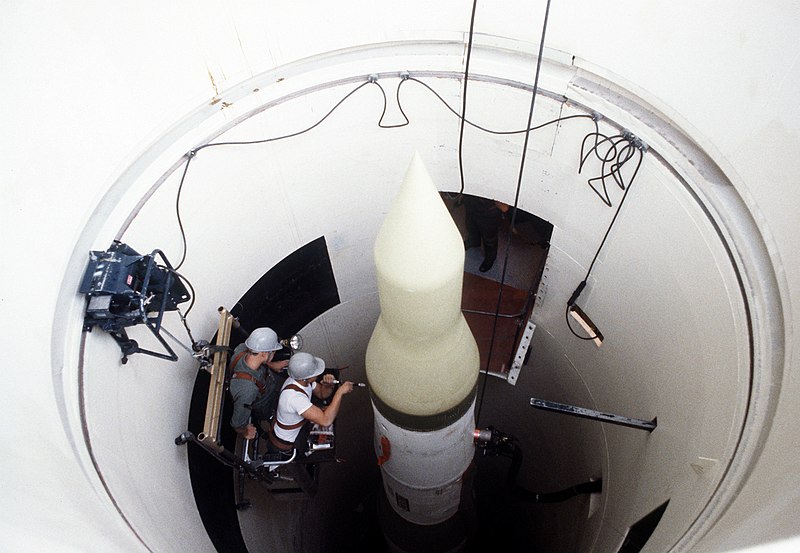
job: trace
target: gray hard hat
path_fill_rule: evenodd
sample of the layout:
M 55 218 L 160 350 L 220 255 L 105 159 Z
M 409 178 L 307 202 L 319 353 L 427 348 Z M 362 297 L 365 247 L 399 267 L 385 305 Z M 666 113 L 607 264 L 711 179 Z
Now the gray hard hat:
M 276 351 L 282 348 L 275 331 L 267 327 L 263 327 L 254 330 L 249 336 L 245 342 L 246 347 L 251 351 L 258 353 L 265 352 Z
M 323 360 L 308 353 L 304 352 L 298 352 L 293 355 L 289 361 L 288 372 L 291 377 L 296 380 L 301 380 L 311 378 L 320 375 L 325 369 L 325 364 Z

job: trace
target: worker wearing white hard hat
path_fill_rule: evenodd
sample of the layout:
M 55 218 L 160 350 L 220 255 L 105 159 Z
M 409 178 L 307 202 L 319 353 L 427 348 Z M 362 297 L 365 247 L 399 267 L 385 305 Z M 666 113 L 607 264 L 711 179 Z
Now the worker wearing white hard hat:
M 325 371 L 325 364 L 323 360 L 308 353 L 298 352 L 290 359 L 288 369 L 289 377 L 282 387 L 273 428 L 273 434 L 282 444 L 284 449 L 290 449 L 305 422 L 310 421 L 321 426 L 328 426 L 333 423 L 338 413 L 343 396 L 351 392 L 353 387 L 352 382 L 343 382 L 333 395 L 334 379 L 333 374 L 324 374 L 319 386 L 315 380 Z M 324 410 L 312 403 L 312 395 L 322 399 L 328 399 L 333 394 L 331 402 Z
M 283 347 L 275 331 L 267 327 L 263 327 L 254 330 L 248 337 L 246 341 L 235 349 L 231 362 L 232 372 L 229 390 L 233 400 L 233 414 L 231 418 L 231 426 L 246 439 L 254 439 L 257 433 L 256 426 L 261 420 L 268 420 L 274 409 L 281 386 L 287 378 L 286 369 L 289 360 L 274 361 L 275 353 Z
M 289 360 L 288 371 L 289 377 L 282 387 L 270 435 L 269 450 L 289 455 L 296 446 L 302 449 L 303 441 L 298 439 L 304 426 L 310 422 L 323 427 L 330 426 L 338 414 L 343 396 L 351 392 L 353 388 L 353 382 L 342 382 L 334 394 L 333 390 L 335 383 L 333 374 L 324 374 L 318 384 L 317 379 L 325 370 L 325 361 L 306 352 L 297 352 Z M 303 466 L 290 466 L 297 483 L 311 496 L 316 492 L 316 486 Z M 312 403 L 312 395 L 323 400 L 330 398 L 330 404 L 323 409 Z

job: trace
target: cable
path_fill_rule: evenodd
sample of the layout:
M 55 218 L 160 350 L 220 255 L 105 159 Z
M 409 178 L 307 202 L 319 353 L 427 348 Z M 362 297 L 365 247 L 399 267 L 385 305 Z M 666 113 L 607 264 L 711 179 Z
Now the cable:
M 538 130 L 549 125 L 571 119 L 582 118 L 594 118 L 594 115 L 586 114 L 578 114 L 560 117 L 532 127 L 507 131 L 493 130 L 477 124 L 464 117 L 457 111 L 437 92 L 428 84 L 414 77 L 409 77 L 399 84 L 401 85 L 406 81 L 413 81 L 420 84 L 432 93 L 444 106 L 464 123 L 484 132 L 496 135 L 509 135 L 525 133 L 525 132 Z
M 597 250 L 591 263 L 584 280 L 587 280 L 598 257 L 601 250 L 605 243 L 625 201 L 641 165 L 643 158 L 643 151 L 639 148 L 639 159 L 635 168 L 633 174 L 627 187 L 624 187 L 624 192 L 617 209 L 605 233 L 600 245 Z
M 310 131 L 318 126 L 323 122 L 345 101 L 363 87 L 369 84 L 376 84 L 380 88 L 383 95 L 384 103 L 383 113 L 386 111 L 386 95 L 381 86 L 371 77 L 367 82 L 362 83 L 348 93 L 335 104 L 324 116 L 311 126 L 299 131 L 284 135 L 260 140 L 246 141 L 213 142 L 202 145 L 192 150 L 185 154 L 186 162 L 183 173 L 181 177 L 176 198 L 176 215 L 180 231 L 183 250 L 182 256 L 179 263 L 175 267 L 176 272 L 182 266 L 185 261 L 188 249 L 185 230 L 182 221 L 180 210 L 180 202 L 182 191 L 186 178 L 190 163 L 197 153 L 204 149 L 217 146 L 248 145 L 261 144 L 298 136 Z M 391 128 L 395 126 L 385 126 L 382 128 Z M 383 117 L 382 113 L 379 127 Z M 406 124 L 409 123 L 406 116 Z
M 572 305 L 568 303 L 565 312 L 565 316 L 566 324 L 571 333 L 576 337 L 582 340 L 586 341 L 590 341 L 599 337 L 596 334 L 592 336 L 586 337 L 579 334 L 575 332 L 571 325 L 569 318 L 570 308 L 571 310 Z
M 523 463 L 523 454 L 516 437 L 499 431 L 490 425 L 485 429 L 480 430 L 476 437 L 476 447 L 482 452 L 484 456 L 489 455 L 512 459 L 506 477 L 506 485 L 512 496 L 518 499 L 534 503 L 549 503 L 562 502 L 581 494 L 602 493 L 602 479 L 592 480 L 554 492 L 539 493 L 528 490 L 517 483 L 518 475 Z
M 459 118 L 460 124 L 458 155 L 461 187 L 458 195 L 463 194 L 465 183 L 462 151 L 465 124 L 490 134 L 505 135 L 525 133 L 524 142 L 510 226 L 513 231 L 515 224 L 530 133 L 549 125 L 576 118 L 593 118 L 595 131 L 586 135 L 581 143 L 579 174 L 588 159 L 593 153 L 602 162 L 601 175 L 588 180 L 589 185 L 607 206 L 612 207 L 606 185 L 606 178 L 611 177 L 619 187 L 625 191 L 622 200 L 590 267 L 587 278 L 617 216 L 642 161 L 641 148 L 630 133 L 608 137 L 599 132 L 597 114 L 578 114 L 557 118 L 535 126 L 531 126 L 540 73 L 550 5 L 548 0 L 544 17 L 528 120 L 525 129 L 507 131 L 493 130 L 474 123 L 466 118 L 467 94 L 477 0 L 473 0 L 471 15 L 464 78 L 461 113 L 457 112 L 442 96 L 426 83 L 404 73 L 396 89 L 396 102 L 404 119 L 404 123 L 388 125 L 383 123 L 388 103 L 384 88 L 377 81 L 377 76 L 370 75 L 367 81 L 359 85 L 344 96 L 319 120 L 305 129 L 284 135 L 259 140 L 215 142 L 204 144 L 186 153 L 186 162 L 180 181 L 176 198 L 176 215 L 181 236 L 183 253 L 175 271 L 181 268 L 187 257 L 188 245 L 180 211 L 180 201 L 191 161 L 203 149 L 219 146 L 262 144 L 299 136 L 312 130 L 324 122 L 338 107 L 359 90 L 369 84 L 376 84 L 382 93 L 383 107 L 377 127 L 387 129 L 407 126 L 411 123 L 403 108 L 400 95 L 402 85 L 407 81 L 416 81 L 437 97 L 447 109 Z M 489 352 L 490 360 L 496 335 L 496 328 L 508 264 L 511 234 L 506 240 L 506 249 L 498 296 L 498 301 Z M 620 170 L 634 155 L 636 148 L 640 150 L 639 161 L 627 187 Z M 191 333 L 186 322 L 186 317 L 194 304 L 194 290 L 192 304 L 182 319 L 191 339 Z M 587 152 L 585 148 L 587 140 L 594 137 L 594 144 Z M 605 155 L 600 153 L 600 147 L 609 142 Z M 600 181 L 603 191 L 602 195 L 593 184 Z M 571 333 L 582 339 L 594 339 L 580 336 L 573 331 L 567 320 Z M 482 398 L 477 412 L 479 419 L 482 403 Z M 489 373 L 489 360 L 484 373 Z M 482 397 L 486 386 L 485 378 L 482 390 Z M 626 146 L 617 148 L 624 141 Z
M 180 211 L 180 201 L 183 187 L 191 160 L 195 154 L 195 150 L 186 154 L 187 160 L 179 185 L 176 198 L 176 214 L 182 241 L 182 248 L 183 250 L 181 259 L 175 268 L 176 272 L 182 266 L 185 261 L 187 253 L 187 244 L 185 231 L 182 222 Z
M 248 141 L 233 141 L 209 143 L 200 146 L 184 154 L 187 159 L 179 185 L 176 200 L 176 215 L 180 231 L 183 251 L 180 261 L 175 268 L 179 270 L 185 261 L 187 253 L 187 242 L 180 212 L 180 200 L 190 163 L 197 153 L 204 149 L 217 146 L 248 145 L 261 144 L 299 136 L 312 130 L 318 126 L 324 121 L 345 101 L 356 92 L 368 84 L 376 84 L 380 90 L 383 98 L 383 109 L 377 126 L 386 129 L 403 127 L 411 123 L 403 108 L 400 98 L 401 86 L 408 81 L 417 82 L 431 92 L 450 111 L 459 118 L 461 125 L 459 144 L 459 159 L 461 186 L 459 194 L 463 194 L 464 186 L 464 178 L 461 151 L 464 123 L 486 133 L 498 135 L 511 135 L 531 132 L 555 123 L 578 118 L 594 118 L 594 115 L 578 114 L 557 118 L 533 127 L 529 125 L 524 129 L 504 131 L 490 129 L 477 124 L 467 119 L 464 114 L 457 111 L 437 92 L 428 84 L 418 79 L 404 74 L 396 90 L 396 100 L 400 111 L 405 121 L 399 124 L 389 125 L 383 124 L 388 102 L 385 91 L 374 76 L 370 76 L 367 82 L 362 83 L 336 103 L 322 118 L 312 125 L 302 130 L 281 136 L 264 139 Z M 581 157 L 584 161 L 583 148 L 585 144 L 586 137 L 582 146 Z M 471 45 L 472 30 L 470 31 L 470 49 Z M 470 56 L 468 53 L 467 70 Z M 595 151 L 596 146 L 588 152 Z M 461 109 L 465 110 L 466 102 Z M 466 99 L 466 84 L 464 96 Z
M 237 145 L 248 145 L 261 144 L 281 140 L 298 136 L 308 132 L 314 129 L 327 119 L 337 108 L 360 89 L 370 84 L 378 84 L 373 79 L 369 79 L 348 93 L 342 98 L 320 119 L 312 125 L 302 130 L 281 136 L 264 139 L 248 141 L 236 141 L 209 143 L 200 146 L 192 151 L 196 154 L 201 150 L 211 147 Z
M 597 131 L 590 133 L 584 137 L 581 147 L 581 156 L 578 173 L 582 171 L 584 165 L 593 152 L 601 162 L 601 176 L 588 179 L 588 184 L 608 207 L 612 207 L 606 184 L 606 178 L 611 177 L 620 189 L 625 190 L 626 186 L 621 169 L 634 155 L 637 148 L 636 138 L 626 130 L 621 134 L 608 137 Z M 596 144 L 584 155 L 586 141 L 594 135 Z M 599 181 L 602 185 L 603 194 L 592 184 Z M 608 148 L 604 154 L 599 153 L 601 147 L 608 142 Z M 621 143 L 626 145 L 618 148 Z M 632 177 L 630 182 L 634 181 Z
M 459 136 L 458 155 L 460 179 L 460 188 L 459 195 L 463 194 L 465 183 L 462 151 L 464 132 L 464 126 L 467 102 L 467 93 L 469 77 L 469 70 L 473 44 L 474 26 L 477 4 L 477 0 L 473 0 L 468 37 L 468 42 L 466 54 L 464 77 L 464 82 L 462 94 L 462 109 L 460 117 L 460 127 Z M 399 85 L 398 87 L 398 95 L 399 93 Z
M 505 253 L 492 331 L 492 337 L 490 342 L 484 374 L 484 380 L 482 385 L 481 396 L 476 415 L 476 424 L 478 426 L 486 389 L 486 384 L 488 380 L 489 370 L 497 329 L 498 317 L 501 306 L 504 282 L 506 277 L 510 251 L 510 245 L 517 214 L 519 197 L 521 189 L 528 145 L 536 98 L 538 91 L 539 80 L 551 0 L 547 0 L 544 16 L 533 87 L 521 158 L 509 232 L 507 237 Z
M 403 127 L 409 125 L 410 121 L 404 111 L 400 99 L 400 88 L 403 82 L 408 79 L 407 75 L 403 76 L 401 81 L 396 88 L 396 102 L 401 113 L 405 121 L 404 123 L 389 125 L 382 124 L 387 108 L 387 99 L 386 94 L 382 86 L 377 82 L 377 78 L 372 82 L 379 87 L 383 96 L 384 105 L 378 124 L 379 127 L 384 129 L 397 128 Z
M 588 337 L 579 335 L 572 327 L 569 318 L 570 309 L 574 305 L 587 283 L 590 275 L 602 249 L 605 244 L 616 221 L 641 166 L 647 146 L 635 136 L 627 131 L 620 136 L 621 140 L 612 143 L 608 151 L 614 151 L 614 159 L 619 159 L 620 155 L 624 155 L 623 159 L 613 164 L 609 173 L 604 173 L 598 178 L 602 179 L 604 176 L 613 175 L 616 183 L 624 192 L 616 211 L 590 264 L 585 277 L 575 290 L 567 303 L 565 314 L 566 324 L 572 334 L 579 339 L 589 341 L 599 337 L 596 334 Z M 626 186 L 619 169 L 633 157 L 638 152 L 639 158 L 632 175 Z M 626 144 L 618 153 L 616 145 L 625 140 Z M 607 153 L 603 158 L 603 164 L 610 160 Z M 616 139 L 618 137 L 605 137 L 604 141 Z M 585 160 L 583 156 L 583 146 L 581 166 Z M 584 142 L 590 135 L 586 135 Z M 596 150 L 597 145 L 591 150 Z M 606 204 L 611 206 L 610 201 Z
M 196 295 L 195 290 L 190 281 L 184 276 L 173 269 L 165 268 L 168 270 L 186 284 L 190 290 L 191 300 L 190 304 L 185 313 L 181 312 L 180 308 L 175 308 L 178 312 L 192 344 L 193 345 L 196 343 L 190 329 L 186 318 L 194 306 L 196 301 Z
M 197 147 L 185 154 L 186 162 L 179 184 L 176 199 L 176 216 L 180 232 L 182 244 L 182 255 L 180 261 L 172 271 L 187 284 L 191 290 L 192 301 L 185 314 L 180 312 L 182 321 L 191 341 L 195 343 L 186 319 L 195 302 L 195 294 L 194 289 L 188 280 L 177 272 L 186 260 L 188 248 L 186 235 L 181 216 L 180 203 L 182 192 L 191 161 L 200 151 L 207 148 L 220 146 L 261 144 L 299 136 L 312 130 L 322 123 L 342 104 L 355 93 L 368 84 L 376 84 L 381 91 L 384 103 L 382 113 L 377 125 L 382 128 L 394 128 L 408 125 L 409 121 L 399 101 L 399 84 L 397 90 L 397 100 L 399 108 L 406 122 L 398 125 L 384 125 L 382 122 L 387 109 L 387 98 L 383 87 L 377 82 L 377 78 L 370 76 L 366 82 L 360 84 L 343 97 L 317 122 L 302 130 L 281 136 L 258 140 L 244 141 L 211 142 Z

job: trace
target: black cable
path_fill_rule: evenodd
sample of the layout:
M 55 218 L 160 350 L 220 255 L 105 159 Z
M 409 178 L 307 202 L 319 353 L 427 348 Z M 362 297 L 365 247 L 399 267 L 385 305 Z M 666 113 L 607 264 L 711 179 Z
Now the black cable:
M 400 99 L 400 88 L 402 84 L 407 78 L 403 78 L 396 88 L 396 102 L 400 111 L 406 121 L 404 123 L 389 125 L 382 124 L 387 108 L 387 99 L 386 94 L 382 86 L 377 81 L 373 81 L 380 89 L 383 96 L 384 105 L 378 124 L 379 128 L 387 129 L 403 127 L 409 125 L 410 121 L 404 111 Z
M 639 159 L 629 183 L 624 192 L 619 205 L 609 225 L 588 269 L 584 281 L 588 280 L 588 278 L 598 257 L 600 252 L 604 245 L 617 218 L 626 199 L 641 165 L 643 158 L 643 153 L 641 149 L 638 149 L 639 155 Z
M 176 214 L 182 240 L 183 252 L 180 261 L 175 268 L 176 272 L 180 268 L 185 261 L 187 253 L 187 244 L 185 232 L 182 222 L 180 211 L 180 201 L 182 190 L 191 160 L 194 156 L 194 151 L 186 154 L 187 160 L 179 185 L 176 198 Z
M 399 84 L 397 90 L 397 99 L 399 108 L 405 119 L 405 123 L 397 125 L 383 125 L 382 121 L 387 109 L 387 98 L 383 88 L 374 78 L 369 78 L 366 82 L 362 83 L 349 92 L 343 97 L 320 119 L 312 125 L 302 130 L 281 136 L 258 140 L 246 141 L 213 142 L 202 145 L 185 154 L 186 162 L 179 184 L 176 199 L 176 215 L 180 231 L 183 250 L 180 261 L 172 271 L 187 284 L 191 290 L 192 300 L 190 306 L 184 314 L 178 311 L 191 341 L 195 343 L 186 319 L 195 302 L 195 294 L 194 289 L 188 280 L 177 272 L 186 260 L 188 248 L 185 230 L 182 221 L 180 210 L 180 200 L 191 160 L 203 149 L 220 146 L 261 144 L 298 136 L 314 129 L 326 120 L 338 107 L 359 90 L 369 84 L 376 84 L 381 91 L 384 103 L 383 110 L 377 126 L 384 128 L 394 128 L 408 125 L 409 121 L 399 101 Z
M 608 207 L 612 206 L 606 185 L 606 179 L 611 173 L 606 171 L 606 164 L 620 155 L 617 149 L 617 144 L 623 141 L 622 135 L 617 135 L 612 137 L 608 137 L 598 132 L 587 134 L 582 143 L 581 150 L 581 159 L 579 165 L 578 174 L 582 171 L 584 165 L 593 152 L 601 162 L 601 175 L 598 177 L 590 178 L 587 182 L 595 192 Z M 583 150 L 586 140 L 593 136 L 595 137 L 595 144 L 583 157 Z M 606 143 L 610 143 L 605 155 L 598 154 L 599 148 Z M 599 181 L 602 185 L 603 195 L 596 189 L 593 183 Z M 603 140 L 597 140 L 602 136 Z
M 462 109 L 460 119 L 460 127 L 459 136 L 458 155 L 460 178 L 460 185 L 459 195 L 463 194 L 465 183 L 462 151 L 464 132 L 464 124 L 466 112 L 467 100 L 467 92 L 469 77 L 469 70 L 473 44 L 474 26 L 477 4 L 477 0 L 473 0 L 468 37 L 468 42 L 466 54 L 463 89 L 462 94 Z
M 590 133 L 584 138 L 581 148 L 581 158 L 578 172 L 580 173 L 585 163 L 593 152 L 601 162 L 601 173 L 599 177 L 590 178 L 587 182 L 593 190 L 608 207 L 612 207 L 606 184 L 607 180 L 610 176 L 621 190 L 626 190 L 626 185 L 622 172 L 622 167 L 633 158 L 638 147 L 634 136 L 626 131 L 622 134 L 609 137 L 598 132 Z M 584 150 L 586 142 L 591 136 L 595 136 L 595 145 L 584 155 Z M 606 143 L 610 143 L 604 155 L 599 154 L 599 148 Z M 602 185 L 603 194 L 592 184 L 599 181 Z M 618 146 L 624 142 L 624 146 Z M 598 140 L 601 136 L 603 140 Z
M 486 384 L 488 380 L 489 370 L 495 339 L 503 292 L 510 252 L 511 239 L 516 220 L 519 199 L 524 172 L 527 150 L 538 89 L 542 60 L 551 0 L 547 0 L 543 22 L 533 87 L 521 158 L 509 232 L 507 237 L 505 253 L 492 331 L 492 336 L 490 342 L 484 374 L 484 380 L 482 384 L 481 396 L 476 415 L 476 426 L 479 422 L 482 406 L 485 396 Z
M 489 134 L 506 135 L 525 133 L 525 137 L 510 228 L 514 229 L 530 132 L 558 122 L 576 118 L 593 118 L 596 132 L 587 134 L 582 143 L 579 174 L 589 156 L 594 153 L 602 163 L 601 176 L 589 180 L 590 186 L 607 205 L 611 206 L 605 183 L 609 175 L 628 194 L 621 172 L 622 167 L 633 155 L 634 149 L 629 141 L 622 150 L 627 156 L 620 160 L 621 153 L 616 150 L 617 144 L 630 139 L 626 134 L 608 138 L 599 133 L 596 114 L 578 114 L 554 119 L 536 126 L 531 126 L 535 99 L 538 92 L 538 84 L 550 5 L 549 0 L 546 7 L 531 103 L 526 129 L 507 131 L 499 131 L 486 128 L 470 121 L 465 117 L 469 71 L 477 0 L 473 1 L 465 68 L 461 115 L 451 107 L 443 97 L 426 83 L 406 74 L 396 88 L 396 102 L 405 122 L 388 126 L 383 123 L 388 103 L 385 91 L 375 78 L 371 77 L 344 96 L 318 121 L 305 129 L 281 136 L 249 141 L 230 141 L 204 144 L 185 154 L 187 160 L 180 181 L 176 198 L 176 215 L 181 235 L 183 251 L 180 261 L 175 268 L 176 272 L 186 260 L 188 246 L 180 211 L 180 200 L 191 160 L 203 149 L 218 146 L 261 144 L 299 136 L 314 129 L 327 119 L 341 104 L 367 84 L 376 84 L 381 92 L 384 104 L 378 123 L 379 128 L 396 128 L 405 126 L 410 123 L 400 101 L 400 89 L 407 80 L 418 82 L 436 96 L 444 106 L 459 118 L 460 124 L 459 149 L 459 164 L 461 184 L 459 195 L 463 193 L 465 182 L 464 178 L 462 153 L 464 125 L 467 124 Z M 507 242 L 494 325 L 489 353 L 490 359 L 494 343 L 496 328 L 509 256 L 510 234 Z M 598 153 L 600 145 L 618 138 L 618 142 L 612 142 L 604 157 Z M 584 155 L 586 141 L 591 137 L 596 138 L 593 147 Z M 598 180 L 602 183 L 604 194 L 600 194 L 591 183 Z M 630 183 L 632 184 L 641 163 L 641 157 Z M 613 160 L 617 160 L 606 173 L 606 164 Z M 580 339 L 588 339 L 577 334 L 569 328 Z M 478 409 L 478 418 L 482 404 L 482 399 Z M 488 361 L 485 372 L 488 376 Z M 603 243 L 610 230 L 610 225 Z M 599 253 L 599 248 L 592 266 Z M 485 379 L 482 394 L 485 390 Z M 185 314 L 183 320 L 186 326 Z
M 302 130 L 281 136 L 264 139 L 248 141 L 235 141 L 208 143 L 200 146 L 192 151 L 196 153 L 203 149 L 211 147 L 235 145 L 248 145 L 261 144 L 281 140 L 298 136 L 308 132 L 314 129 L 327 119 L 337 108 L 360 89 L 370 84 L 376 84 L 378 83 L 371 79 L 359 85 L 354 89 L 348 93 L 341 99 L 320 119 L 312 125 Z
M 423 81 L 413 77 L 409 77 L 399 84 L 401 85 L 406 81 L 413 81 L 420 84 L 432 93 L 444 106 L 464 123 L 489 134 L 500 135 L 509 135 L 525 133 L 525 132 L 538 130 L 551 124 L 577 118 L 594 118 L 594 116 L 589 114 L 578 114 L 560 117 L 532 127 L 515 130 L 505 131 L 493 130 L 477 124 L 464 117 L 458 112 L 437 92 L 429 85 Z
M 187 253 L 187 242 L 180 212 L 180 200 L 190 162 L 199 151 L 211 147 L 220 146 L 261 144 L 298 136 L 314 129 L 324 121 L 345 101 L 356 92 L 368 84 L 376 84 L 381 91 L 384 103 L 383 108 L 378 124 L 379 128 L 396 128 L 405 126 L 410 123 L 400 100 L 400 93 L 402 85 L 407 81 L 414 81 L 420 84 L 437 97 L 448 110 L 458 117 L 461 123 L 459 146 L 459 160 L 461 180 L 461 189 L 459 194 L 463 193 L 464 183 L 463 166 L 461 162 L 461 146 L 463 138 L 463 125 L 467 124 L 486 133 L 498 135 L 510 135 L 531 132 L 552 124 L 571 119 L 580 118 L 594 118 L 593 115 L 579 114 L 556 118 L 536 126 L 518 130 L 504 131 L 493 130 L 477 124 L 465 118 L 463 113 L 459 114 L 442 96 L 426 83 L 413 77 L 403 77 L 396 90 L 396 99 L 399 109 L 405 120 L 404 124 L 386 125 L 382 123 L 387 109 L 387 97 L 384 89 L 376 80 L 370 79 L 366 82 L 361 84 L 338 101 L 322 118 L 312 125 L 300 131 L 276 137 L 250 141 L 235 141 L 208 143 L 200 146 L 185 154 L 187 161 L 179 185 L 176 200 L 176 214 L 180 230 L 183 249 L 181 260 L 176 266 L 176 270 L 180 268 L 185 261 Z M 583 160 L 583 144 L 580 156 Z
M 583 281 L 580 283 L 567 303 L 565 314 L 565 319 L 570 332 L 576 337 L 583 340 L 593 340 L 599 336 L 595 335 L 587 337 L 579 335 L 572 327 L 569 318 L 570 310 L 580 295 L 587 282 L 601 251 L 604 246 L 619 215 L 622 207 L 631 189 L 642 163 L 645 146 L 631 134 L 627 133 L 622 135 L 627 143 L 620 152 L 614 154 L 618 157 L 621 152 L 625 152 L 624 160 L 615 164 L 617 171 L 638 152 L 640 157 L 629 181 L 626 186 L 621 174 L 614 178 L 618 185 L 623 188 L 624 192 L 616 211 L 591 262 Z M 612 148 L 616 151 L 616 146 L 622 140 L 613 144 Z
M 164 267 L 181 280 L 187 285 L 190 291 L 191 301 L 185 313 L 176 307 L 182 322 L 187 332 L 189 338 L 192 345 L 194 346 L 195 342 L 186 318 L 194 306 L 196 301 L 196 295 L 195 290 L 190 281 L 183 275 L 177 272 L 177 270 Z
M 179 226 L 183 248 L 183 253 L 180 261 L 175 268 L 176 272 L 182 266 L 185 261 L 187 253 L 187 242 L 180 212 L 180 200 L 188 169 L 191 161 L 196 155 L 200 151 L 207 148 L 219 146 L 263 144 L 264 143 L 295 137 L 310 131 L 318 126 L 323 122 L 345 101 L 363 87 L 369 84 L 377 84 L 383 94 L 384 102 L 384 114 L 386 110 L 386 95 L 381 86 L 375 80 L 371 79 L 359 85 L 354 89 L 348 93 L 333 106 L 324 116 L 311 126 L 302 130 L 285 135 L 260 140 L 246 141 L 213 142 L 202 145 L 192 150 L 184 155 L 187 159 L 179 185 L 176 200 L 176 215 Z M 390 128 L 393 126 L 385 126 L 382 128 Z
M 517 478 L 523 463 L 523 454 L 516 437 L 499 431 L 490 426 L 485 429 L 491 433 L 489 439 L 479 440 L 476 445 L 482 454 L 510 458 L 511 462 L 506 477 L 506 485 L 513 497 L 526 501 L 536 503 L 552 503 L 564 501 L 581 494 L 602 493 L 602 479 L 592 480 L 554 492 L 539 493 L 528 490 L 517 483 Z M 485 430 L 481 430 L 482 437 Z
M 621 190 L 625 190 L 626 186 L 621 171 L 622 166 L 628 162 L 632 158 L 636 151 L 636 148 L 632 141 L 628 141 L 626 145 L 622 147 L 616 159 L 615 163 L 612 164 L 611 169 L 611 174 L 617 184 Z
M 190 291 L 191 295 L 191 301 L 189 306 L 185 314 L 187 316 L 194 306 L 196 301 L 195 292 L 194 288 L 189 280 L 183 275 L 179 273 L 175 270 L 170 271 L 183 281 L 188 287 Z
M 576 337 L 582 340 L 586 341 L 590 341 L 599 337 L 596 334 L 592 336 L 586 337 L 579 334 L 575 332 L 571 325 L 569 318 L 570 308 L 571 310 L 572 305 L 568 303 L 565 313 L 565 318 L 567 326 L 571 333 Z

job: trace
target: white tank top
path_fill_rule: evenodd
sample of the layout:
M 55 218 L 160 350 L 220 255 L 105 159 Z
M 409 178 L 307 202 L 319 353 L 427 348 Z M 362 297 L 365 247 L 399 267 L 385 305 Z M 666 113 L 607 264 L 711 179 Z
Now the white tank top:
M 314 382 L 308 386 L 304 387 L 292 378 L 288 378 L 283 385 L 279 399 L 276 415 L 278 421 L 282 424 L 288 426 L 297 425 L 305 420 L 302 414 L 313 405 L 310 398 L 317 382 Z M 303 426 L 291 429 L 281 428 L 277 423 L 274 427 L 274 432 L 277 437 L 287 442 L 293 443 Z M 302 393 L 294 389 L 285 389 L 292 384 L 302 389 L 306 393 Z

